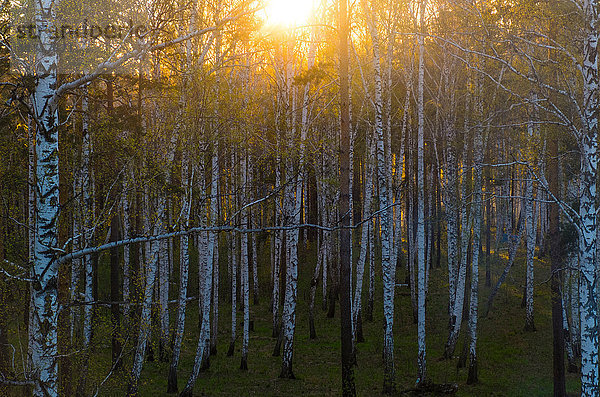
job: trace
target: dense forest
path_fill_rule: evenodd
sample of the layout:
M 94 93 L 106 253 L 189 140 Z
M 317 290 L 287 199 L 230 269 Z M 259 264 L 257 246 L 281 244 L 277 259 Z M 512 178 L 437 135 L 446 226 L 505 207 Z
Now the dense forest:
M 599 90 L 597 45 L 600 32 L 597 0 L 292 0 L 87 0 L 82 2 L 17 0 L 3 3 L 0 19 L 0 395 L 195 395 L 510 395 L 599 396 L 598 287 L 597 167 Z

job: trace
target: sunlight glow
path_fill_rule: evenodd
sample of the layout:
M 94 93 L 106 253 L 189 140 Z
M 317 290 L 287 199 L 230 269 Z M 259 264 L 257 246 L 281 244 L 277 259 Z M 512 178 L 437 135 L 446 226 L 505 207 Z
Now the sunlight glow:
M 307 22 L 313 9 L 313 4 L 314 0 L 267 0 L 267 5 L 264 10 L 265 20 L 265 24 L 268 26 L 275 26 L 283 28 L 302 25 Z

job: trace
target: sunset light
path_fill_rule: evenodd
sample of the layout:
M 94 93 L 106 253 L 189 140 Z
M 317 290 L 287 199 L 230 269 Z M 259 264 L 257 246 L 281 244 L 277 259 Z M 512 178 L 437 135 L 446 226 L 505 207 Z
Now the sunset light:
M 265 25 L 269 26 L 286 27 L 302 25 L 307 21 L 313 9 L 314 0 L 297 0 L 293 1 L 283 0 L 269 0 L 264 10 Z

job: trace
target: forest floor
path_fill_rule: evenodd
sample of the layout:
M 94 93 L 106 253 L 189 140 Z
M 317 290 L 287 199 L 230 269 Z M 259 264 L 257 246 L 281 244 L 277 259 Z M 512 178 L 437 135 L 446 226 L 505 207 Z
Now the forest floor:
M 467 371 L 456 366 L 465 339 L 466 321 L 463 326 L 454 359 L 440 361 L 447 336 L 447 322 L 448 280 L 444 257 L 441 268 L 431 269 L 426 321 L 427 365 L 428 377 L 435 383 L 458 383 L 458 396 L 548 396 L 552 394 L 552 342 L 549 279 L 549 262 L 536 259 L 534 299 L 535 332 L 524 332 L 525 310 L 521 306 L 525 275 L 524 252 L 519 252 L 518 259 L 501 289 L 487 318 L 479 317 L 477 346 L 479 384 L 466 385 Z M 321 308 L 321 286 L 319 282 L 316 305 L 316 339 L 309 339 L 308 314 L 309 289 L 314 263 L 314 246 L 302 252 L 299 268 L 298 306 L 293 365 L 296 380 L 278 379 L 282 358 L 272 356 L 275 341 L 272 337 L 269 288 L 269 260 L 267 247 L 260 270 L 262 285 L 259 305 L 251 305 L 251 317 L 254 321 L 254 331 L 250 333 L 248 371 L 240 371 L 241 325 L 242 312 L 238 311 L 238 328 L 235 355 L 226 357 L 230 337 L 231 319 L 226 261 L 222 261 L 218 345 L 218 354 L 210 357 L 210 368 L 201 373 L 195 388 L 196 395 L 217 396 L 310 396 L 339 395 L 341 387 L 340 374 L 340 322 L 338 305 L 334 318 L 328 318 Z M 376 270 L 377 277 L 374 322 L 363 322 L 365 342 L 358 344 L 355 375 L 358 396 L 381 395 L 383 379 L 382 350 L 382 315 L 380 266 Z M 397 287 L 394 326 L 396 383 L 399 395 L 414 387 L 417 371 L 417 328 L 413 320 L 409 288 Z M 110 370 L 110 333 L 109 308 L 100 309 L 94 340 L 94 350 L 91 356 L 88 389 L 89 395 L 123 396 L 127 386 L 128 371 L 116 371 L 100 388 L 96 388 Z M 198 311 L 196 301 L 189 303 L 179 374 L 179 391 L 183 388 L 192 367 L 197 340 Z M 140 396 L 166 395 L 169 362 L 145 361 L 140 381 Z M 490 288 L 485 286 L 485 268 L 483 264 L 479 277 L 480 288 L 479 313 L 483 314 Z M 567 374 L 567 391 L 576 396 L 579 390 L 579 374 Z M 107 287 L 100 289 L 100 295 L 108 294 L 108 269 L 101 260 L 99 284 Z M 498 264 L 492 263 L 492 286 L 507 262 L 502 256 Z M 124 355 L 125 368 L 130 368 L 132 356 L 131 341 Z M 191 296 L 197 288 L 197 274 L 192 274 L 190 280 Z M 397 280 L 404 283 L 405 269 L 398 267 Z M 172 284 L 172 300 L 178 287 Z M 174 322 L 174 309 L 170 319 Z M 223 251 L 220 258 L 227 258 Z

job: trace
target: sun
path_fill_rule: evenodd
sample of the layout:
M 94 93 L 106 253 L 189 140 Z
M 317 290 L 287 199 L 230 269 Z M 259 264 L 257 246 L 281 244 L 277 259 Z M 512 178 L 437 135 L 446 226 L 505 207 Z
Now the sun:
M 314 6 L 315 0 L 267 0 L 267 4 L 263 11 L 264 13 L 264 17 L 265 25 L 270 26 L 284 27 L 298 26 L 306 23 L 309 18 Z

